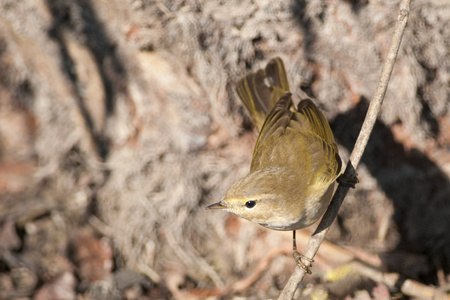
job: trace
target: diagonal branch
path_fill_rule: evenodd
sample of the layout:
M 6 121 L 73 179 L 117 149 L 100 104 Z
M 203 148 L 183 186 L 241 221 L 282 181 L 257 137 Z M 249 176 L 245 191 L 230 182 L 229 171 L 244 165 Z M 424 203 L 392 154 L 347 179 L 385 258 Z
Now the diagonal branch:
M 391 43 L 375 94 L 370 103 L 365 119 L 343 176 L 344 179 L 351 180 L 356 178 L 356 169 L 361 159 L 376 120 L 379 114 L 393 68 L 408 19 L 409 13 L 410 0 L 402 0 L 401 2 L 393 37 Z M 316 254 L 329 228 L 337 215 L 339 209 L 350 187 L 339 184 L 331 202 L 318 227 L 311 237 L 309 241 L 304 255 L 311 258 Z M 278 299 L 292 299 L 297 288 L 306 273 L 299 268 L 296 268 L 290 278 Z

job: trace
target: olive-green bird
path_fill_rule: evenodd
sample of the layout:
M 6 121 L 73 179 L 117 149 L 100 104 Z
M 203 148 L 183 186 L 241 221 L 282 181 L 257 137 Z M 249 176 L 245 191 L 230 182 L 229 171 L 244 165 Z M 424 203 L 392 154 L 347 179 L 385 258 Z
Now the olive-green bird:
M 232 186 L 220 202 L 210 205 L 205 209 L 222 209 L 271 229 L 278 230 L 294 230 L 294 255 L 300 267 L 309 272 L 301 260 L 295 245 L 295 230 L 312 225 L 323 215 L 330 201 L 334 187 L 334 183 L 341 171 L 341 162 L 331 129 L 326 119 L 311 100 L 304 99 L 295 107 L 291 95 L 283 62 L 279 57 L 268 62 L 266 68 L 247 75 L 238 82 L 237 92 L 249 112 L 255 126 L 260 132 L 253 153 L 250 173 Z

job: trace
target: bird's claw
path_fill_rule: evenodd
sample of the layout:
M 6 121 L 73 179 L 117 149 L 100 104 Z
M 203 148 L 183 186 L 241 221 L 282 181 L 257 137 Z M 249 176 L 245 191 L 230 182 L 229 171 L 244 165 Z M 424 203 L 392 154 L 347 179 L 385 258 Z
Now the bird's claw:
M 342 174 L 341 176 L 338 177 L 336 181 L 340 184 L 346 187 L 351 188 L 355 188 L 355 185 L 360 182 L 356 176 L 352 178 L 344 178 Z
M 303 259 L 307 260 L 309 265 L 313 262 L 313 259 L 307 257 L 301 254 L 298 250 L 294 250 L 293 252 L 293 256 L 295 260 L 298 267 L 305 272 L 309 274 L 311 274 L 313 273 L 309 270 L 309 266 L 305 264 L 302 260 Z

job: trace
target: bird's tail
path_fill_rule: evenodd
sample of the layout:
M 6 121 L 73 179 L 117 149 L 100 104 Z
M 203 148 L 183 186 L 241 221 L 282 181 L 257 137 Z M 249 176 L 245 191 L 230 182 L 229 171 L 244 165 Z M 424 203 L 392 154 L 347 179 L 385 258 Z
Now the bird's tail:
M 239 96 L 249 112 L 255 126 L 260 131 L 267 116 L 278 101 L 285 93 L 289 92 L 289 86 L 284 65 L 281 58 L 273 58 L 267 65 L 265 69 L 261 69 L 254 73 L 249 73 L 238 82 L 237 87 L 237 92 Z

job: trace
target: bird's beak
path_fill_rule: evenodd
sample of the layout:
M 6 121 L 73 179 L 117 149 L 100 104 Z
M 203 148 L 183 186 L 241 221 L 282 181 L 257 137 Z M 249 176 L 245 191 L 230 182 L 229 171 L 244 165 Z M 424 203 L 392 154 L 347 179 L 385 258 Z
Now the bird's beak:
M 206 207 L 205 206 L 205 210 L 214 209 L 225 209 L 226 207 L 222 202 L 218 202 L 218 203 L 213 204 Z

